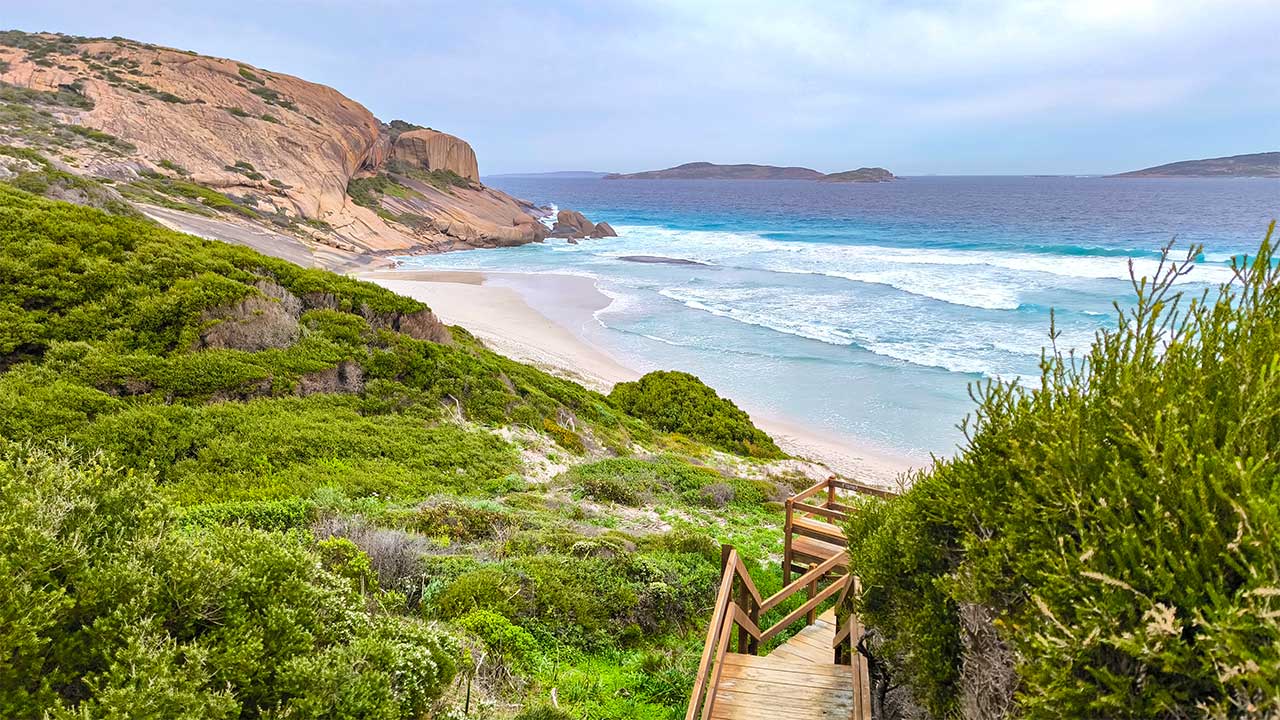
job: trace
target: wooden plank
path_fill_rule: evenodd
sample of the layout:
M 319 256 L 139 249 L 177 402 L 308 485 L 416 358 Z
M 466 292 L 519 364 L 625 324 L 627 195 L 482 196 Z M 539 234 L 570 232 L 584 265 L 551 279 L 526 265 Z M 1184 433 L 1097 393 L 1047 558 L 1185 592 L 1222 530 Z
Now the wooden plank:
M 851 694 L 832 691 L 832 695 L 825 698 L 791 699 L 774 695 L 726 691 L 722 700 L 713 711 L 712 718 L 759 718 L 767 720 L 828 719 L 848 720 L 853 708 Z
M 799 513 L 803 512 L 805 513 L 817 515 L 838 521 L 843 521 L 849 518 L 847 513 L 832 508 L 804 503 L 796 503 L 794 506 L 794 512 Z
M 812 559 L 824 561 L 835 556 L 840 556 L 839 567 L 847 567 L 846 548 L 801 535 L 794 535 L 792 539 L 792 552 L 793 562 L 797 559 Z
M 781 686 L 792 685 L 850 690 L 854 688 L 853 680 L 847 672 L 836 673 L 791 671 L 761 663 L 747 665 L 726 665 L 721 682 L 722 687 L 727 687 L 729 683 L 739 683 L 745 681 L 764 683 Z
M 793 532 L 801 531 L 821 539 L 829 539 L 837 544 L 843 543 L 847 540 L 842 529 L 833 524 L 804 517 L 793 517 Z
M 825 648 L 813 645 L 808 645 L 801 643 L 788 643 L 785 647 L 790 652 L 813 664 L 831 664 L 833 656 L 830 648 Z
M 823 677 L 836 678 L 845 683 L 851 682 L 850 666 L 830 664 L 816 664 L 785 659 L 773 656 L 747 656 L 735 654 L 728 654 L 725 660 L 725 672 L 731 672 L 734 667 L 760 668 L 781 673 L 793 674 L 802 678 L 815 677 Z M 743 658 L 755 661 L 748 664 L 743 662 Z

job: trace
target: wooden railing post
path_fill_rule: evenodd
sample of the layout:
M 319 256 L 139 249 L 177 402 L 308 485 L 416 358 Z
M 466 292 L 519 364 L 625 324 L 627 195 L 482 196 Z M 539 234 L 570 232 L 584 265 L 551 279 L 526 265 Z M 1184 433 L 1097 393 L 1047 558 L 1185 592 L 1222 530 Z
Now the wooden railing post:
M 836 478 L 832 476 L 827 479 L 827 502 L 826 507 L 830 508 L 835 505 L 836 496 L 835 495 L 835 486 L 832 481 Z
M 748 653 L 749 634 L 745 627 L 738 625 L 736 653 Z M 745 582 L 739 580 L 738 602 L 738 606 L 745 609 L 751 607 L 751 600 Z
M 784 587 L 790 583 L 791 577 L 791 569 L 793 557 L 792 544 L 792 538 L 793 498 L 788 498 L 785 502 L 784 547 L 784 554 L 782 572 L 782 584 Z
M 817 592 L 817 585 L 818 579 L 815 577 L 808 586 L 808 597 L 811 601 L 816 596 Z M 816 619 L 816 608 L 812 608 L 807 615 L 807 624 L 812 625 Z M 808 566 L 810 571 L 814 570 L 818 565 L 812 563 Z

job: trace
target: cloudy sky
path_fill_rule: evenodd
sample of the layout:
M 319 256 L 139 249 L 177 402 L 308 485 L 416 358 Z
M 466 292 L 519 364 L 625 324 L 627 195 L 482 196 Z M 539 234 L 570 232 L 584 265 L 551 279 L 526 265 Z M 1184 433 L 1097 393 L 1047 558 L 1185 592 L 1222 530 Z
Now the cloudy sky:
M 474 144 L 483 174 L 574 169 L 633 171 L 697 160 L 805 165 L 828 172 L 879 164 L 900 174 L 1103 173 L 1189 159 L 1280 149 L 1280 3 L 1275 0 L 973 0 L 863 0 L 571 2 L 350 0 L 111 2 L 0 0 L 0 26 L 103 36 L 117 35 L 232 58 L 333 86 L 385 119 L 400 118 L 457 134 Z

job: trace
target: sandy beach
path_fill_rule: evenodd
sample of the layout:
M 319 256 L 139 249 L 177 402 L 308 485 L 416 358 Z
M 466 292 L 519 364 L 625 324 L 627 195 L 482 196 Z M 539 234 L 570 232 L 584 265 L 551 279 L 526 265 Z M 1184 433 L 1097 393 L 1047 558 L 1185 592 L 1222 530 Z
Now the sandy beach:
M 611 299 L 599 291 L 591 277 L 573 275 L 451 271 L 379 271 L 361 274 L 361 279 L 369 280 L 398 293 L 427 303 L 446 323 L 466 328 L 497 352 L 607 393 L 615 383 L 637 379 L 641 373 L 585 339 L 580 328 L 594 321 L 593 313 L 608 306 Z M 893 488 L 899 475 L 920 463 L 855 438 L 806 426 L 794 420 L 779 418 L 757 411 L 735 398 L 736 402 L 790 454 L 822 463 L 844 476 Z

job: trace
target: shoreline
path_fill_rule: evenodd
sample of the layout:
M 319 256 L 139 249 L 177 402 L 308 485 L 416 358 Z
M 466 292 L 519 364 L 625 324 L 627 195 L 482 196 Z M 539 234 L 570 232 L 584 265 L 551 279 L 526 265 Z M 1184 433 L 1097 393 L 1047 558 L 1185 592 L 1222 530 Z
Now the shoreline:
M 579 328 L 595 320 L 594 313 L 607 307 L 613 300 L 598 289 L 592 277 L 571 274 L 474 271 L 380 270 L 356 275 L 400 294 L 425 302 L 446 324 L 462 326 L 495 351 L 606 394 L 614 384 L 639 378 L 643 373 L 586 339 Z M 819 462 L 839 474 L 882 487 L 896 488 L 899 475 L 926 463 L 879 447 L 868 441 L 821 428 L 813 428 L 796 419 L 761 411 L 734 399 L 788 454 Z

